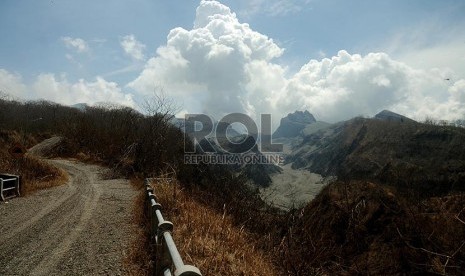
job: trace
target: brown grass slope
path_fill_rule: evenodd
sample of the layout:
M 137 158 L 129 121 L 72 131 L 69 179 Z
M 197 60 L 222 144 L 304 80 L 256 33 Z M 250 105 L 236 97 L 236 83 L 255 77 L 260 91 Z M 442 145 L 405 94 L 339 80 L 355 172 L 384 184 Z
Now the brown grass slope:
M 271 256 L 255 246 L 256 242 L 246 228 L 237 226 L 231 216 L 225 208 L 222 214 L 206 205 L 200 203 L 176 183 L 154 183 L 153 187 L 158 199 L 164 208 L 163 212 L 166 218 L 174 223 L 174 237 L 181 255 L 185 257 L 185 262 L 197 265 L 204 275 L 279 275 L 278 270 L 271 261 Z
M 20 158 L 14 158 L 9 154 L 8 149 L 16 143 L 21 142 L 27 146 L 33 145 L 35 143 L 35 139 L 31 138 L 24 139 L 15 131 L 10 131 L 0 130 L 0 172 L 15 174 L 21 175 L 21 187 L 20 189 L 21 195 L 26 195 L 37 190 L 59 185 L 64 184 L 67 180 L 67 175 L 61 170 L 33 156 L 27 155 Z
M 299 269 L 293 275 L 305 275 L 305 271 L 318 271 L 322 273 L 344 275 L 364 274 L 369 275 L 397 275 L 406 273 L 410 274 L 461 275 L 465 269 L 465 195 L 435 197 L 415 202 L 399 194 L 392 188 L 362 181 L 353 181 L 349 183 L 338 182 L 327 186 L 309 205 L 295 213 L 296 221 L 287 235 L 282 246 L 282 250 L 289 261 L 295 260 L 293 265 Z

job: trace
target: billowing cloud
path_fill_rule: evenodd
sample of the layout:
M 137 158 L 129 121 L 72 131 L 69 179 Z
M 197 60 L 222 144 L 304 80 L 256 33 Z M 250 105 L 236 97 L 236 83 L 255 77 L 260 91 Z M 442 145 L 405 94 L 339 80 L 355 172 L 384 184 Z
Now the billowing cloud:
M 90 48 L 89 47 L 87 43 L 87 42 L 80 38 L 73 38 L 66 36 L 68 37 L 62 37 L 62 40 L 65 45 L 65 46 L 78 52 L 79 53 L 88 52 Z
M 276 62 L 276 58 L 281 56 L 284 50 L 266 36 L 251 29 L 248 24 L 239 22 L 235 14 L 227 7 L 215 1 L 202 1 L 197 9 L 193 28 L 189 31 L 179 27 L 171 30 L 168 36 L 166 45 L 159 47 L 155 56 L 149 59 L 140 75 L 128 85 L 139 93 L 148 95 L 162 85 L 165 91 L 180 102 L 185 102 L 184 107 L 190 112 L 204 112 L 218 117 L 230 112 L 244 112 L 253 116 L 263 113 L 272 113 L 276 125 L 282 116 L 297 109 L 306 109 L 315 114 L 318 119 L 333 122 L 346 119 L 359 115 L 371 116 L 386 108 L 420 120 L 429 117 L 452 120 L 465 117 L 465 79 L 449 79 L 448 76 L 454 75 L 452 69 L 418 69 L 396 60 L 385 53 L 370 53 L 364 56 L 341 50 L 333 57 L 310 61 L 294 74 L 290 74 L 286 67 Z
M 87 81 L 82 79 L 74 83 L 68 81 L 65 76 L 56 77 L 54 74 L 41 74 L 36 77 L 32 84 L 28 85 L 23 82 L 21 76 L 12 74 L 3 69 L 0 69 L 0 90 L 5 93 L 10 95 L 16 98 L 29 100 L 40 99 L 46 99 L 55 102 L 67 105 L 82 103 L 94 104 L 106 102 L 115 103 L 132 107 L 136 106 L 132 94 L 123 92 L 119 86 L 113 82 L 109 82 L 98 76 L 94 81 Z
M 124 36 L 120 41 L 121 46 L 125 52 L 127 54 L 131 57 L 136 60 L 143 60 L 144 58 L 144 53 L 143 53 L 146 47 L 145 45 L 140 42 L 136 40 L 135 36 L 131 34 L 131 35 Z
M 197 9 L 193 30 L 186 30 L 182 28 L 176 28 L 170 31 L 166 45 L 158 48 L 157 55 L 148 61 L 145 68 L 138 78 L 128 85 L 142 94 L 150 94 L 159 86 L 163 86 L 165 90 L 180 101 L 184 99 L 188 102 L 195 101 L 202 107 L 195 112 L 205 112 L 217 116 L 232 112 L 253 112 L 261 109 L 257 105 L 268 106 L 273 94 L 284 84 L 281 79 L 285 69 L 270 62 L 283 53 L 282 49 L 266 36 L 252 30 L 248 24 L 240 23 L 235 14 L 227 7 L 215 1 L 202 1 Z M 273 78 L 262 87 L 255 82 L 262 80 L 267 74 Z M 256 90 L 261 91 L 266 88 L 271 89 L 265 92 L 270 94 L 265 97 L 256 97 L 263 92 L 252 93 Z M 259 101 L 250 102 L 250 97 L 255 98 Z
M 452 113 L 452 92 L 461 89 L 460 81 L 454 84 L 445 79 L 446 72 L 437 69 L 425 70 L 414 69 L 403 63 L 394 60 L 384 53 L 371 53 L 363 57 L 357 54 L 351 55 L 345 51 L 340 51 L 337 56 L 319 61 L 313 60 L 303 66 L 299 72 L 292 77 L 283 92 L 279 101 L 280 109 L 290 109 L 296 107 L 295 103 L 300 102 L 299 108 L 307 108 L 316 114 L 319 118 L 331 121 L 342 120 L 358 115 L 372 115 L 383 109 L 390 109 L 420 120 L 428 116 L 437 118 L 450 119 L 465 118 L 465 112 L 457 110 Z

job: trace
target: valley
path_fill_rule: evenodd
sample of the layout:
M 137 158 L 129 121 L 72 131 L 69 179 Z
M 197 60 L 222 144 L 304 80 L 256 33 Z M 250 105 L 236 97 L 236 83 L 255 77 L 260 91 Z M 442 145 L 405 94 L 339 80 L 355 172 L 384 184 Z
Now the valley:
M 282 120 L 276 143 L 284 144 L 284 164 L 184 164 L 185 149 L 194 150 L 195 144 L 185 143 L 183 129 L 172 123 L 172 117 L 161 114 L 147 116 L 127 108 L 87 107 L 83 110 L 42 102 L 24 104 L 10 101 L 0 101 L 2 115 L 11 118 L 1 122 L 1 169 L 24 175 L 21 197 L 0 205 L 1 236 L 0 257 L 2 275 L 58 275 L 63 271 L 72 274 L 127 274 L 148 275 L 154 271 L 152 260 L 158 259 L 146 234 L 148 222 L 143 210 L 144 191 L 139 183 L 146 177 L 169 176 L 177 179 L 177 186 L 168 186 L 161 201 L 166 203 L 166 211 L 180 229 L 176 241 L 202 271 L 224 271 L 262 275 L 254 266 L 267 268 L 267 274 L 283 275 L 356 274 L 363 271 L 375 274 L 419 273 L 430 272 L 457 274 L 464 266 L 465 230 L 464 190 L 465 152 L 462 143 L 465 137 L 465 129 L 460 126 L 417 122 L 389 111 L 383 111 L 371 118 L 358 117 L 333 124 L 320 122 L 309 111 L 300 111 Z M 211 147 L 219 154 L 243 154 L 243 150 L 251 148 L 250 153 L 262 155 L 254 137 L 232 132 L 242 143 L 231 144 L 226 149 L 216 144 L 215 137 L 210 137 Z M 17 142 L 29 147 L 28 154 L 18 159 L 12 159 L 6 150 Z M 194 221 L 206 221 L 205 215 L 215 221 L 215 229 L 203 224 L 203 230 L 190 231 Z M 248 253 L 259 257 L 246 265 L 237 266 Z M 27 125 L 30 117 L 42 117 L 41 124 Z M 195 241 L 200 243 L 197 250 L 187 247 Z M 257 252 L 244 248 L 243 244 L 247 244 Z M 40 159 L 36 155 L 52 159 L 48 161 Z M 231 233 L 241 233 L 241 238 Z

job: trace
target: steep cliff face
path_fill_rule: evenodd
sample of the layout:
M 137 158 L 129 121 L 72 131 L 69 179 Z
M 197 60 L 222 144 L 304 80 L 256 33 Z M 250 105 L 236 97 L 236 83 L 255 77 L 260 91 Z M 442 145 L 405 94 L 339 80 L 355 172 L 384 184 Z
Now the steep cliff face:
M 312 114 L 307 111 L 298 111 L 288 114 L 287 116 L 281 119 L 280 125 L 273 135 L 273 138 L 290 137 L 294 137 L 298 136 L 305 127 L 316 122 L 316 120 Z

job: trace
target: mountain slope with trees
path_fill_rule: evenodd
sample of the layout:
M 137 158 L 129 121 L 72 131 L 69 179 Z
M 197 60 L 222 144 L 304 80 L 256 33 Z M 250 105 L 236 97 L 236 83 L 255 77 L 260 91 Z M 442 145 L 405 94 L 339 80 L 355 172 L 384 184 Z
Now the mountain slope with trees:
M 306 168 L 313 172 L 319 173 L 325 176 L 335 175 L 342 179 L 364 179 L 388 183 L 399 188 L 412 188 L 422 194 L 438 195 L 454 191 L 463 191 L 465 179 L 465 149 L 462 145 L 465 140 L 465 129 L 460 127 L 443 126 L 411 122 L 360 118 L 356 118 L 348 121 L 336 124 L 324 130 L 305 136 L 302 142 L 288 158 L 288 162 L 293 162 L 294 168 Z
M 239 231 L 247 231 L 250 242 L 275 264 L 278 274 L 299 275 L 343 274 L 379 274 L 396 275 L 406 273 L 458 274 L 465 269 L 465 199 L 463 195 L 465 168 L 464 142 L 465 132 L 463 128 L 406 121 L 358 118 L 330 125 L 313 123 L 303 127 L 287 161 L 295 167 L 338 177 L 338 181 L 329 184 L 307 206 L 285 212 L 269 206 L 261 200 L 256 188 L 248 185 L 248 177 L 225 166 L 204 164 L 184 165 L 184 138 L 181 129 L 170 122 L 173 116 L 154 107 L 151 113 L 144 115 L 129 108 L 111 105 L 88 107 L 82 110 L 46 102 L 20 102 L 0 99 L 0 127 L 4 133 L 16 133 L 18 141 L 31 147 L 36 141 L 56 135 L 62 136 L 63 140 L 50 156 L 73 157 L 106 165 L 113 169 L 113 173 L 135 178 L 141 178 L 162 175 L 173 175 L 179 180 L 182 190 L 196 201 L 219 214 L 227 214 L 229 220 Z M 150 252 L 150 248 L 139 246 L 140 250 Z

